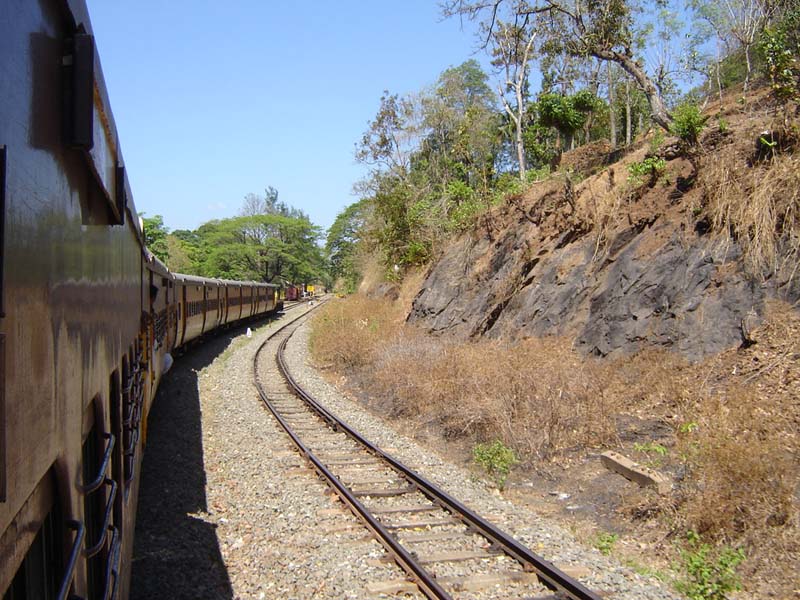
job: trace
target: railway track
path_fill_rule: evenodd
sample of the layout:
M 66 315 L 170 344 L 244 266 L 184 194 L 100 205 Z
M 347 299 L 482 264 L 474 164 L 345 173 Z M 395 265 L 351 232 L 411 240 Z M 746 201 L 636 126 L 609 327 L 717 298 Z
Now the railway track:
M 472 511 L 457 500 L 368 441 L 321 405 L 293 380 L 283 357 L 286 344 L 305 318 L 299 317 L 279 330 L 260 347 L 254 358 L 255 382 L 263 402 L 310 465 L 383 546 L 388 560 L 396 563 L 407 575 L 403 579 L 375 582 L 370 588 L 375 594 L 412 593 L 418 589 L 425 597 L 439 599 L 464 598 L 553 598 L 553 591 L 560 597 L 581 600 L 600 600 L 598 595 Z

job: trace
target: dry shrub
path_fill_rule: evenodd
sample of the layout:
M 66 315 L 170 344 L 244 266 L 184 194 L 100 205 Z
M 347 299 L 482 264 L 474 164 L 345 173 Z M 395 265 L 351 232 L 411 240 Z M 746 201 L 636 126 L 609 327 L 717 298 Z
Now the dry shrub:
M 680 355 L 661 349 L 646 349 L 634 355 L 616 359 L 596 368 L 604 370 L 605 394 L 614 399 L 617 405 L 624 406 L 628 412 L 654 417 L 674 417 L 686 411 L 686 406 L 693 401 L 693 387 L 695 383 L 689 380 L 687 373 L 690 364 Z
M 794 270 L 800 254 L 800 162 L 794 154 L 781 154 L 770 160 L 747 166 L 748 156 L 735 146 L 730 146 L 714 154 L 714 159 L 701 170 L 701 184 L 707 199 L 713 227 L 718 232 L 736 239 L 742 247 L 748 271 L 758 275 L 766 275 L 780 271 L 787 266 Z
M 707 537 L 737 542 L 743 534 L 786 525 L 793 515 L 792 496 L 795 483 L 791 458 L 779 438 L 775 436 L 776 424 L 761 407 L 755 389 L 745 388 L 707 401 L 703 406 L 703 413 L 698 420 L 698 430 L 683 437 L 682 446 L 688 460 L 692 483 L 686 502 L 685 512 L 688 528 L 695 530 Z
M 349 369 L 364 368 L 373 362 L 377 350 L 386 339 L 391 339 L 396 333 L 402 321 L 403 314 L 388 300 L 371 298 L 361 295 L 355 295 L 345 299 L 334 299 L 321 308 L 312 321 L 311 345 L 314 358 L 323 366 L 345 371 Z
M 610 233 L 617 225 L 625 215 L 623 208 L 627 194 L 625 183 L 626 171 L 617 167 L 620 174 L 615 177 L 615 168 L 607 169 L 603 174 L 585 182 L 580 191 L 581 199 L 579 206 L 581 217 L 594 231 L 596 236 L 594 258 L 602 256 L 607 247 Z M 616 181 L 616 177 L 621 177 L 623 181 Z
M 371 380 L 373 394 L 384 398 L 384 409 L 396 416 L 415 416 L 427 423 L 436 423 L 447 437 L 467 437 L 477 441 L 501 440 L 518 451 L 523 458 L 551 458 L 560 451 L 576 445 L 597 446 L 614 436 L 612 410 L 598 386 L 590 362 L 585 361 L 562 340 L 527 340 L 513 346 L 493 341 L 482 341 L 460 344 L 408 332 L 384 348 Z

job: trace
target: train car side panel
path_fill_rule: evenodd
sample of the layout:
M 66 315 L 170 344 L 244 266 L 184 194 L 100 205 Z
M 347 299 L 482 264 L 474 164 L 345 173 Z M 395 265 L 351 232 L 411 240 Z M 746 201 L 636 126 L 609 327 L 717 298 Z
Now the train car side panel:
M 0 533 L 0 595 L 8 589 L 35 543 L 54 550 L 61 549 L 45 579 L 50 588 L 68 574 L 63 550 L 80 538 L 80 550 L 97 546 L 98 561 L 107 562 L 112 554 L 113 536 L 104 537 L 92 506 L 117 501 L 113 489 L 120 486 L 121 474 L 107 471 L 114 484 L 88 491 L 89 461 L 106 452 L 115 423 L 113 378 L 121 369 L 127 350 L 138 339 L 142 309 L 142 250 L 133 205 L 129 202 L 121 155 L 90 36 L 90 23 L 77 23 L 62 1 L 43 0 L 36 2 L 3 2 L 0 6 L 0 72 L 4 73 L 0 94 L 0 145 L 4 150 L 2 201 L 4 205 L 2 316 L 0 323 L 4 360 L 0 370 L 4 418 L 0 422 L 5 442 L 0 449 Z M 90 562 L 80 557 L 69 580 L 73 592 L 84 596 L 96 582 Z M 106 525 L 118 531 L 133 520 L 133 510 L 121 505 Z M 65 83 L 72 91 L 73 104 L 66 110 Z M 96 118 L 80 123 L 80 110 Z M 69 145 L 61 134 L 68 129 Z M 21 526 L 28 533 L 17 536 Z

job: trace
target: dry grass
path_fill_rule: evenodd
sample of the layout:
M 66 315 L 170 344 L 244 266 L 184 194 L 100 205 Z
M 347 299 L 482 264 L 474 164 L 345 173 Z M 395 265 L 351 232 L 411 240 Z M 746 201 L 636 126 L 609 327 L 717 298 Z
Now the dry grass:
M 314 322 L 313 353 L 320 363 L 347 369 L 363 383 L 366 392 L 391 416 L 417 419 L 423 423 L 437 425 L 445 437 L 470 439 L 476 442 L 498 439 L 511 446 L 525 459 L 549 459 L 568 448 L 603 445 L 614 439 L 613 410 L 600 386 L 601 371 L 574 352 L 563 339 L 529 340 L 511 346 L 497 342 L 485 341 L 462 344 L 428 336 L 407 327 L 400 330 L 388 315 L 392 312 L 387 302 L 357 297 L 330 306 Z M 362 317 L 366 314 L 374 315 L 367 320 Z
M 787 449 L 774 434 L 776 425 L 760 407 L 755 389 L 733 389 L 727 394 L 711 398 L 702 407 L 697 419 L 698 429 L 682 437 L 681 446 L 694 479 L 688 490 L 685 513 L 688 527 L 709 537 L 733 540 L 749 530 L 757 530 L 788 523 L 792 504 L 791 464 Z
M 500 439 L 529 465 L 541 470 L 585 456 L 588 448 L 611 448 L 632 453 L 631 443 L 622 443 L 619 416 L 634 416 L 645 426 L 663 437 L 653 440 L 670 448 L 662 466 L 669 472 L 683 474 L 671 496 L 661 496 L 646 490 L 629 493 L 620 509 L 635 521 L 648 521 L 647 531 L 658 522 L 665 539 L 682 538 L 687 530 L 699 531 L 705 540 L 745 548 L 748 559 L 741 569 L 761 582 L 769 575 L 768 589 L 789 589 L 792 568 L 800 568 L 800 527 L 795 490 L 800 482 L 800 317 L 792 307 L 778 303 L 770 304 L 767 322 L 752 333 L 756 344 L 745 350 L 731 350 L 695 366 L 668 352 L 647 351 L 623 360 L 605 361 L 578 356 L 565 339 L 526 340 L 512 345 L 491 340 L 463 343 L 432 337 L 402 324 L 403 313 L 396 303 L 357 296 L 327 305 L 313 323 L 313 352 L 317 360 L 360 384 L 359 393 L 383 414 L 439 434 L 442 439 L 465 442 L 467 446 Z
M 792 153 L 777 154 L 774 158 L 754 162 L 753 140 L 759 137 L 754 134 L 715 152 L 700 170 L 700 183 L 704 192 L 714 230 L 729 239 L 735 239 L 742 247 L 748 271 L 759 276 L 766 276 L 789 269 L 791 277 L 800 256 L 800 160 Z
M 344 371 L 369 367 L 375 360 L 377 351 L 384 340 L 392 338 L 399 329 L 403 319 L 403 314 L 396 306 L 384 300 L 374 299 L 361 295 L 357 295 L 346 299 L 334 299 L 321 308 L 314 320 L 311 342 L 315 357 L 322 366 L 339 371 Z

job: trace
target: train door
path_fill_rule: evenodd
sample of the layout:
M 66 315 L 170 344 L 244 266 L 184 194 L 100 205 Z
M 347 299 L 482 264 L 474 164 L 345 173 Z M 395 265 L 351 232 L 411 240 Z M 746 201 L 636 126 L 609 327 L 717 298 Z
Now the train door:
M 228 284 L 224 284 L 223 303 L 223 323 L 227 323 L 229 318 L 229 295 L 230 287 Z
M 181 330 L 179 340 L 179 345 L 183 345 L 185 339 L 187 322 L 187 287 L 183 281 L 180 285 L 180 299 L 178 307 L 178 318 Z
M 203 293 L 201 306 L 203 311 L 202 316 L 203 316 L 202 321 L 201 333 L 204 333 L 206 330 L 206 325 L 208 298 L 208 285 L 204 283 L 202 287 Z
M 19 533 L 15 544 L 8 555 L 3 556 L 2 568 L 17 566 L 4 595 L 3 600 L 26 600 L 32 598 L 54 599 L 67 596 L 73 589 L 73 582 L 85 537 L 85 526 L 79 521 L 66 520 L 63 512 L 63 504 L 58 493 L 58 478 L 52 467 L 37 485 L 26 503 L 14 519 L 12 526 Z M 25 552 L 21 557 L 17 552 Z
M 221 287 L 219 284 L 215 284 L 214 303 L 215 316 L 214 323 L 214 327 L 219 327 L 222 321 L 222 302 Z

